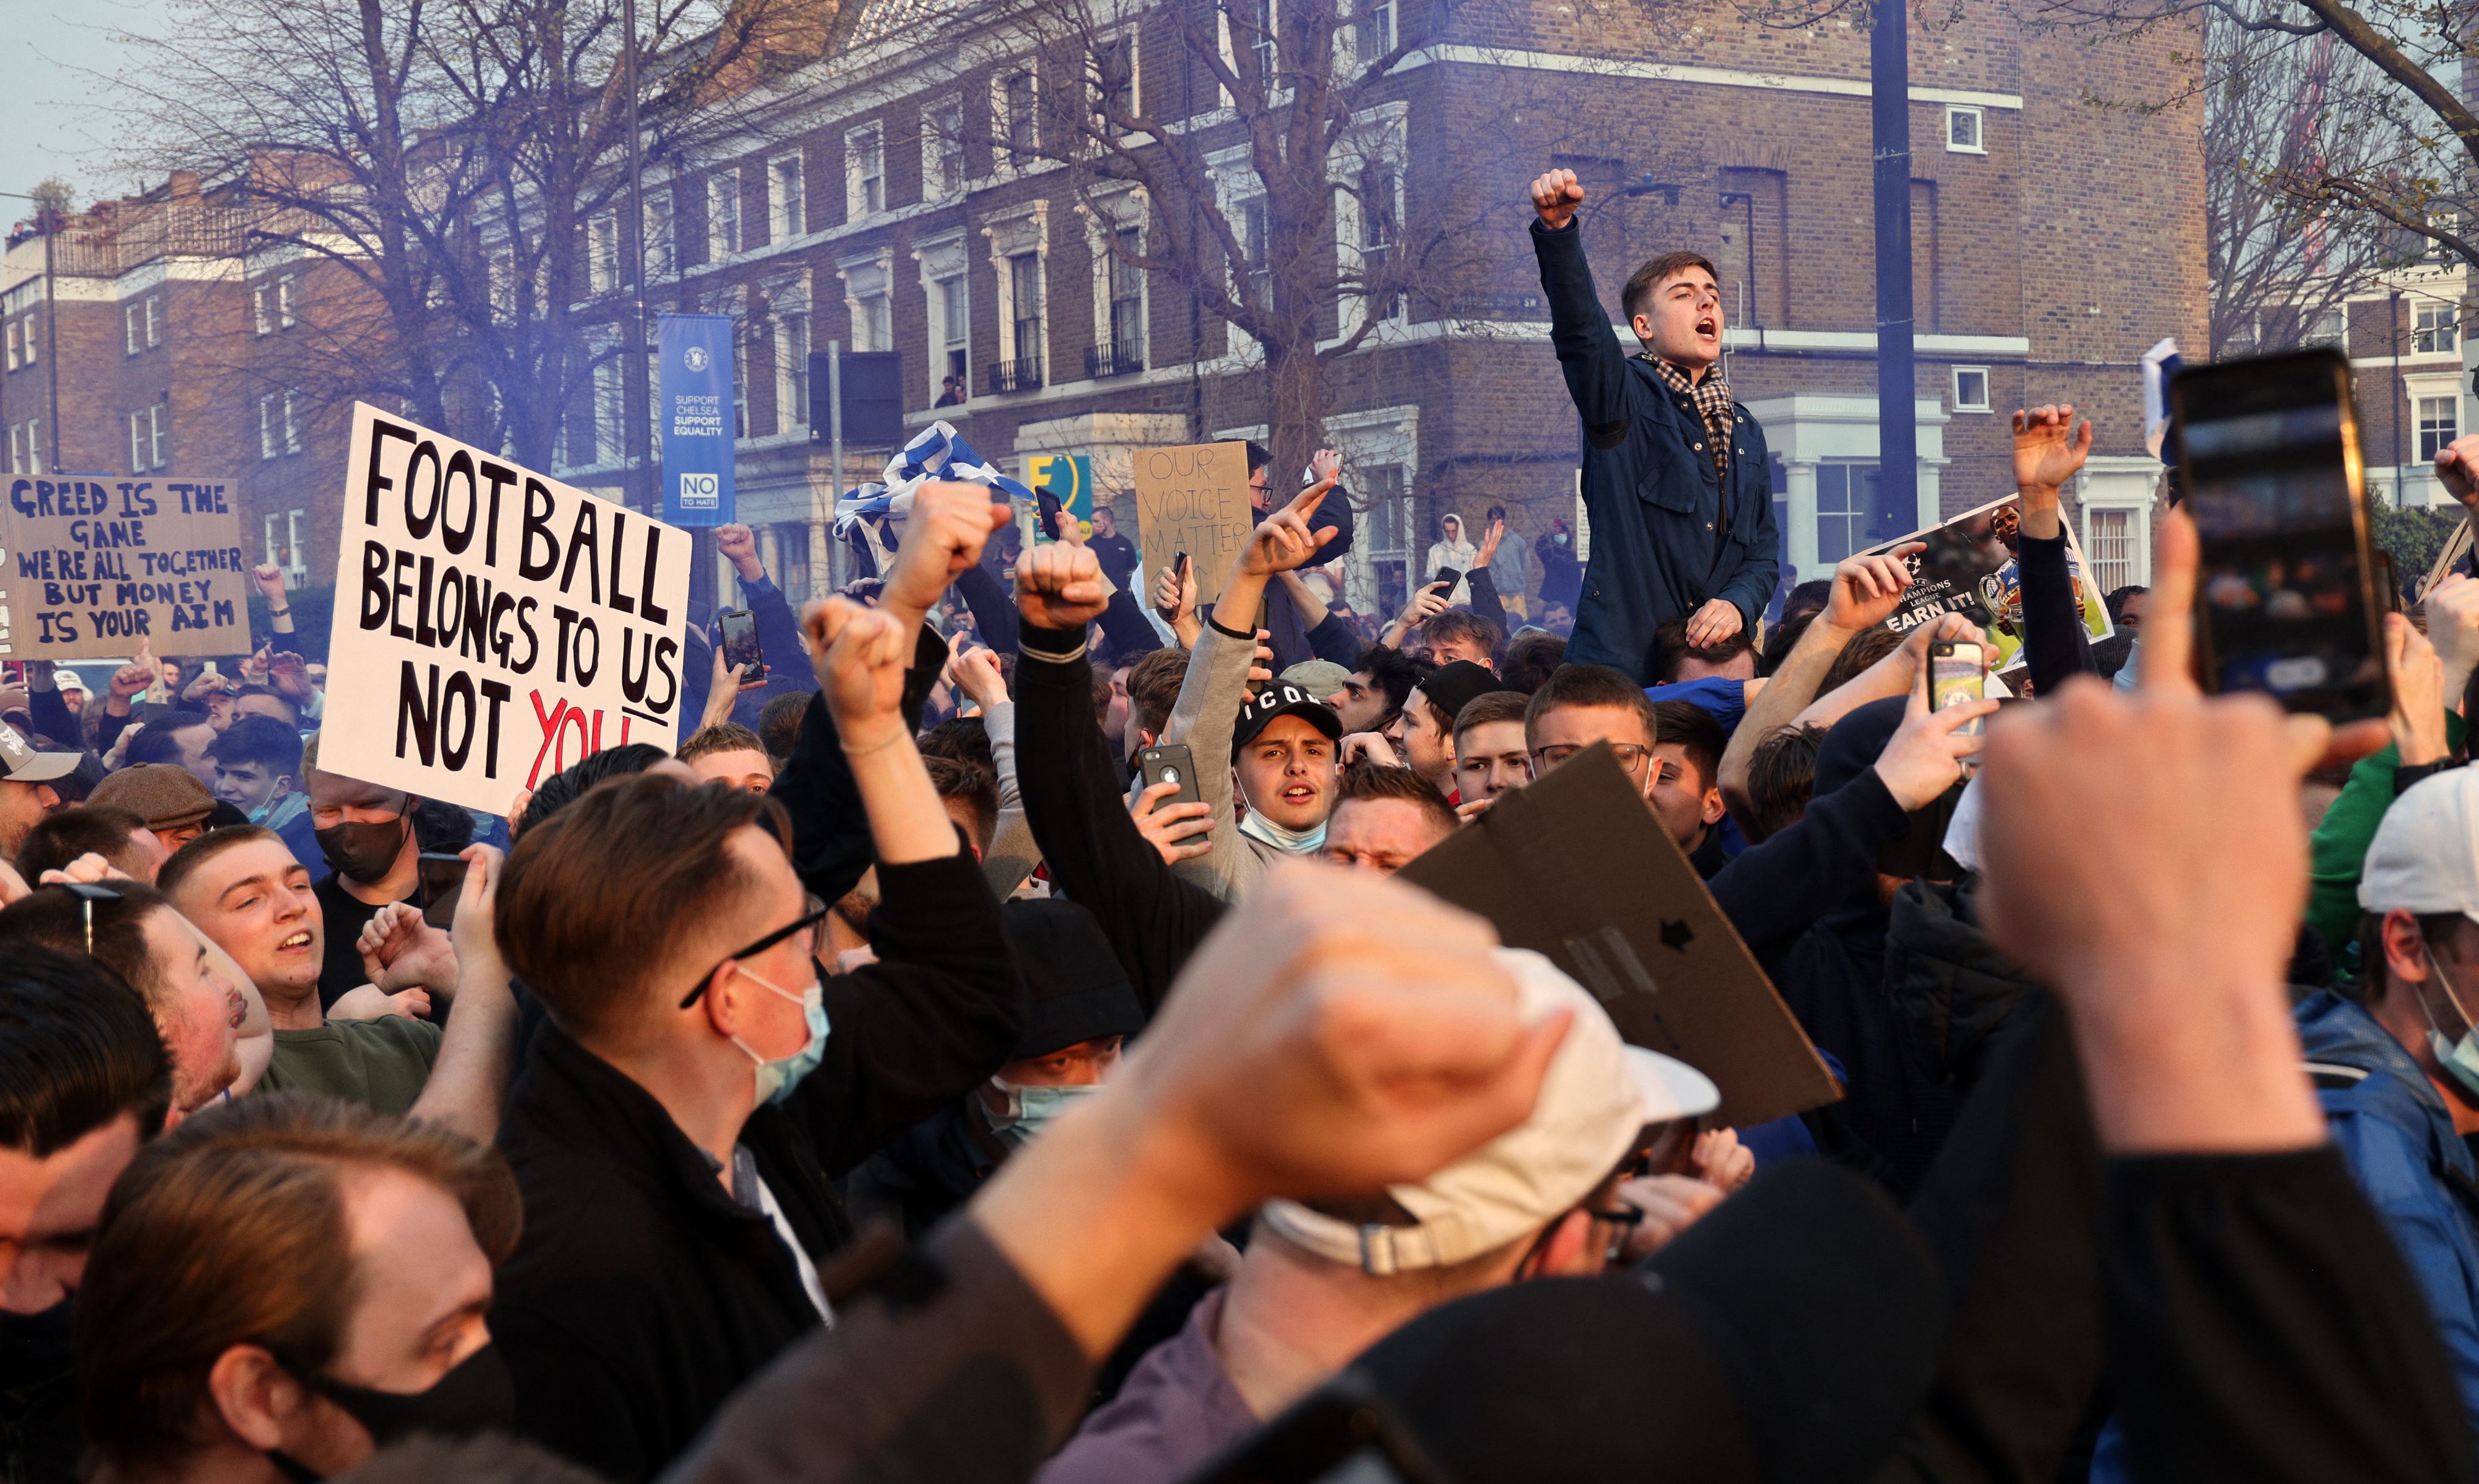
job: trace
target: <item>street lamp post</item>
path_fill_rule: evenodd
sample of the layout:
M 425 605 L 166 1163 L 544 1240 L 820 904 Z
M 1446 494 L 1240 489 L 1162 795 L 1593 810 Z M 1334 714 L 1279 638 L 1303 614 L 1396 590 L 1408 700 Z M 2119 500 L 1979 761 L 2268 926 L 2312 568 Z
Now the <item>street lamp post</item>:
M 661 508 L 652 479 L 652 390 L 647 366 L 648 321 L 647 264 L 639 114 L 638 20 L 636 0 L 624 0 L 624 73 L 626 125 L 627 133 L 628 208 L 625 241 L 630 263 L 631 305 L 627 319 L 626 364 L 624 370 L 624 398 L 628 429 L 626 445 L 632 492 L 650 515 Z
M 1900 535 L 1917 526 L 1917 448 L 1910 195 L 1911 148 L 1907 71 L 1906 0 L 1877 0 L 1871 49 L 1879 463 L 1874 543 Z

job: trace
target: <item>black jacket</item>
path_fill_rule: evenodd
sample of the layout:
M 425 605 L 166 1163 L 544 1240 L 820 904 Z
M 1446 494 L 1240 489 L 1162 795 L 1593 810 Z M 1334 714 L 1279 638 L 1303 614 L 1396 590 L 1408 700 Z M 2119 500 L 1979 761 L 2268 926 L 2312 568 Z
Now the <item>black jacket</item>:
M 768 1218 L 734 1204 L 709 1163 L 650 1092 L 550 1024 L 542 1031 L 511 1097 L 499 1136 L 525 1202 L 520 1249 L 501 1270 L 490 1325 L 516 1376 L 521 1431 L 618 1481 L 646 1480 L 683 1450 L 733 1392 L 820 1318 Z M 851 1236 L 848 1217 L 829 1180 L 841 1177 L 902 1129 L 955 1100 L 1000 1066 L 1023 1029 L 1023 991 L 987 887 L 968 852 L 945 859 L 880 868 L 882 903 L 870 925 L 881 962 L 824 981 L 830 1030 L 823 1062 L 783 1105 L 757 1108 L 740 1138 L 811 1261 L 822 1263 Z

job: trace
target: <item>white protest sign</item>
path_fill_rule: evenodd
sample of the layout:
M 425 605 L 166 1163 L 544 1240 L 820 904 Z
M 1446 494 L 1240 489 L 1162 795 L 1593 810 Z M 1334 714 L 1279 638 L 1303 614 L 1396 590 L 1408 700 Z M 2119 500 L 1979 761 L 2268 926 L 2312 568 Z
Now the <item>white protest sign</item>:
M 681 699 L 680 649 L 692 557 L 686 533 L 363 403 L 353 413 L 319 769 L 496 813 L 505 813 L 516 794 L 604 747 L 635 742 L 675 745 Z

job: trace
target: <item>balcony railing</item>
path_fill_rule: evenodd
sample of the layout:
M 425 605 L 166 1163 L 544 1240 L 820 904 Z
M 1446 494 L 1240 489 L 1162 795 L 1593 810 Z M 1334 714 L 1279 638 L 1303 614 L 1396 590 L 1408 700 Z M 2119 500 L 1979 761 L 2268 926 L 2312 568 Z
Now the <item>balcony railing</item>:
M 1145 368 L 1143 346 L 1134 344 L 1115 344 L 1089 347 L 1086 353 L 1086 373 L 1089 378 L 1100 379 L 1127 375 L 1142 371 Z
M 1044 383 L 1042 361 L 1037 356 L 998 363 L 991 368 L 986 387 L 990 393 L 1011 393 L 1039 389 Z

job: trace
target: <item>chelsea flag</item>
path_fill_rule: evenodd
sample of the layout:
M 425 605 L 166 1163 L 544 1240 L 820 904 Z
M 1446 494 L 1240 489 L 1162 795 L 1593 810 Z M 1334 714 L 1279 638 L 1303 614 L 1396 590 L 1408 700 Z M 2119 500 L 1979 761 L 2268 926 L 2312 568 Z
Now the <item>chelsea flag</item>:
M 732 318 L 725 316 L 665 314 L 659 318 L 659 397 L 665 521 L 681 527 L 711 527 L 734 522 L 733 454 L 735 423 Z

